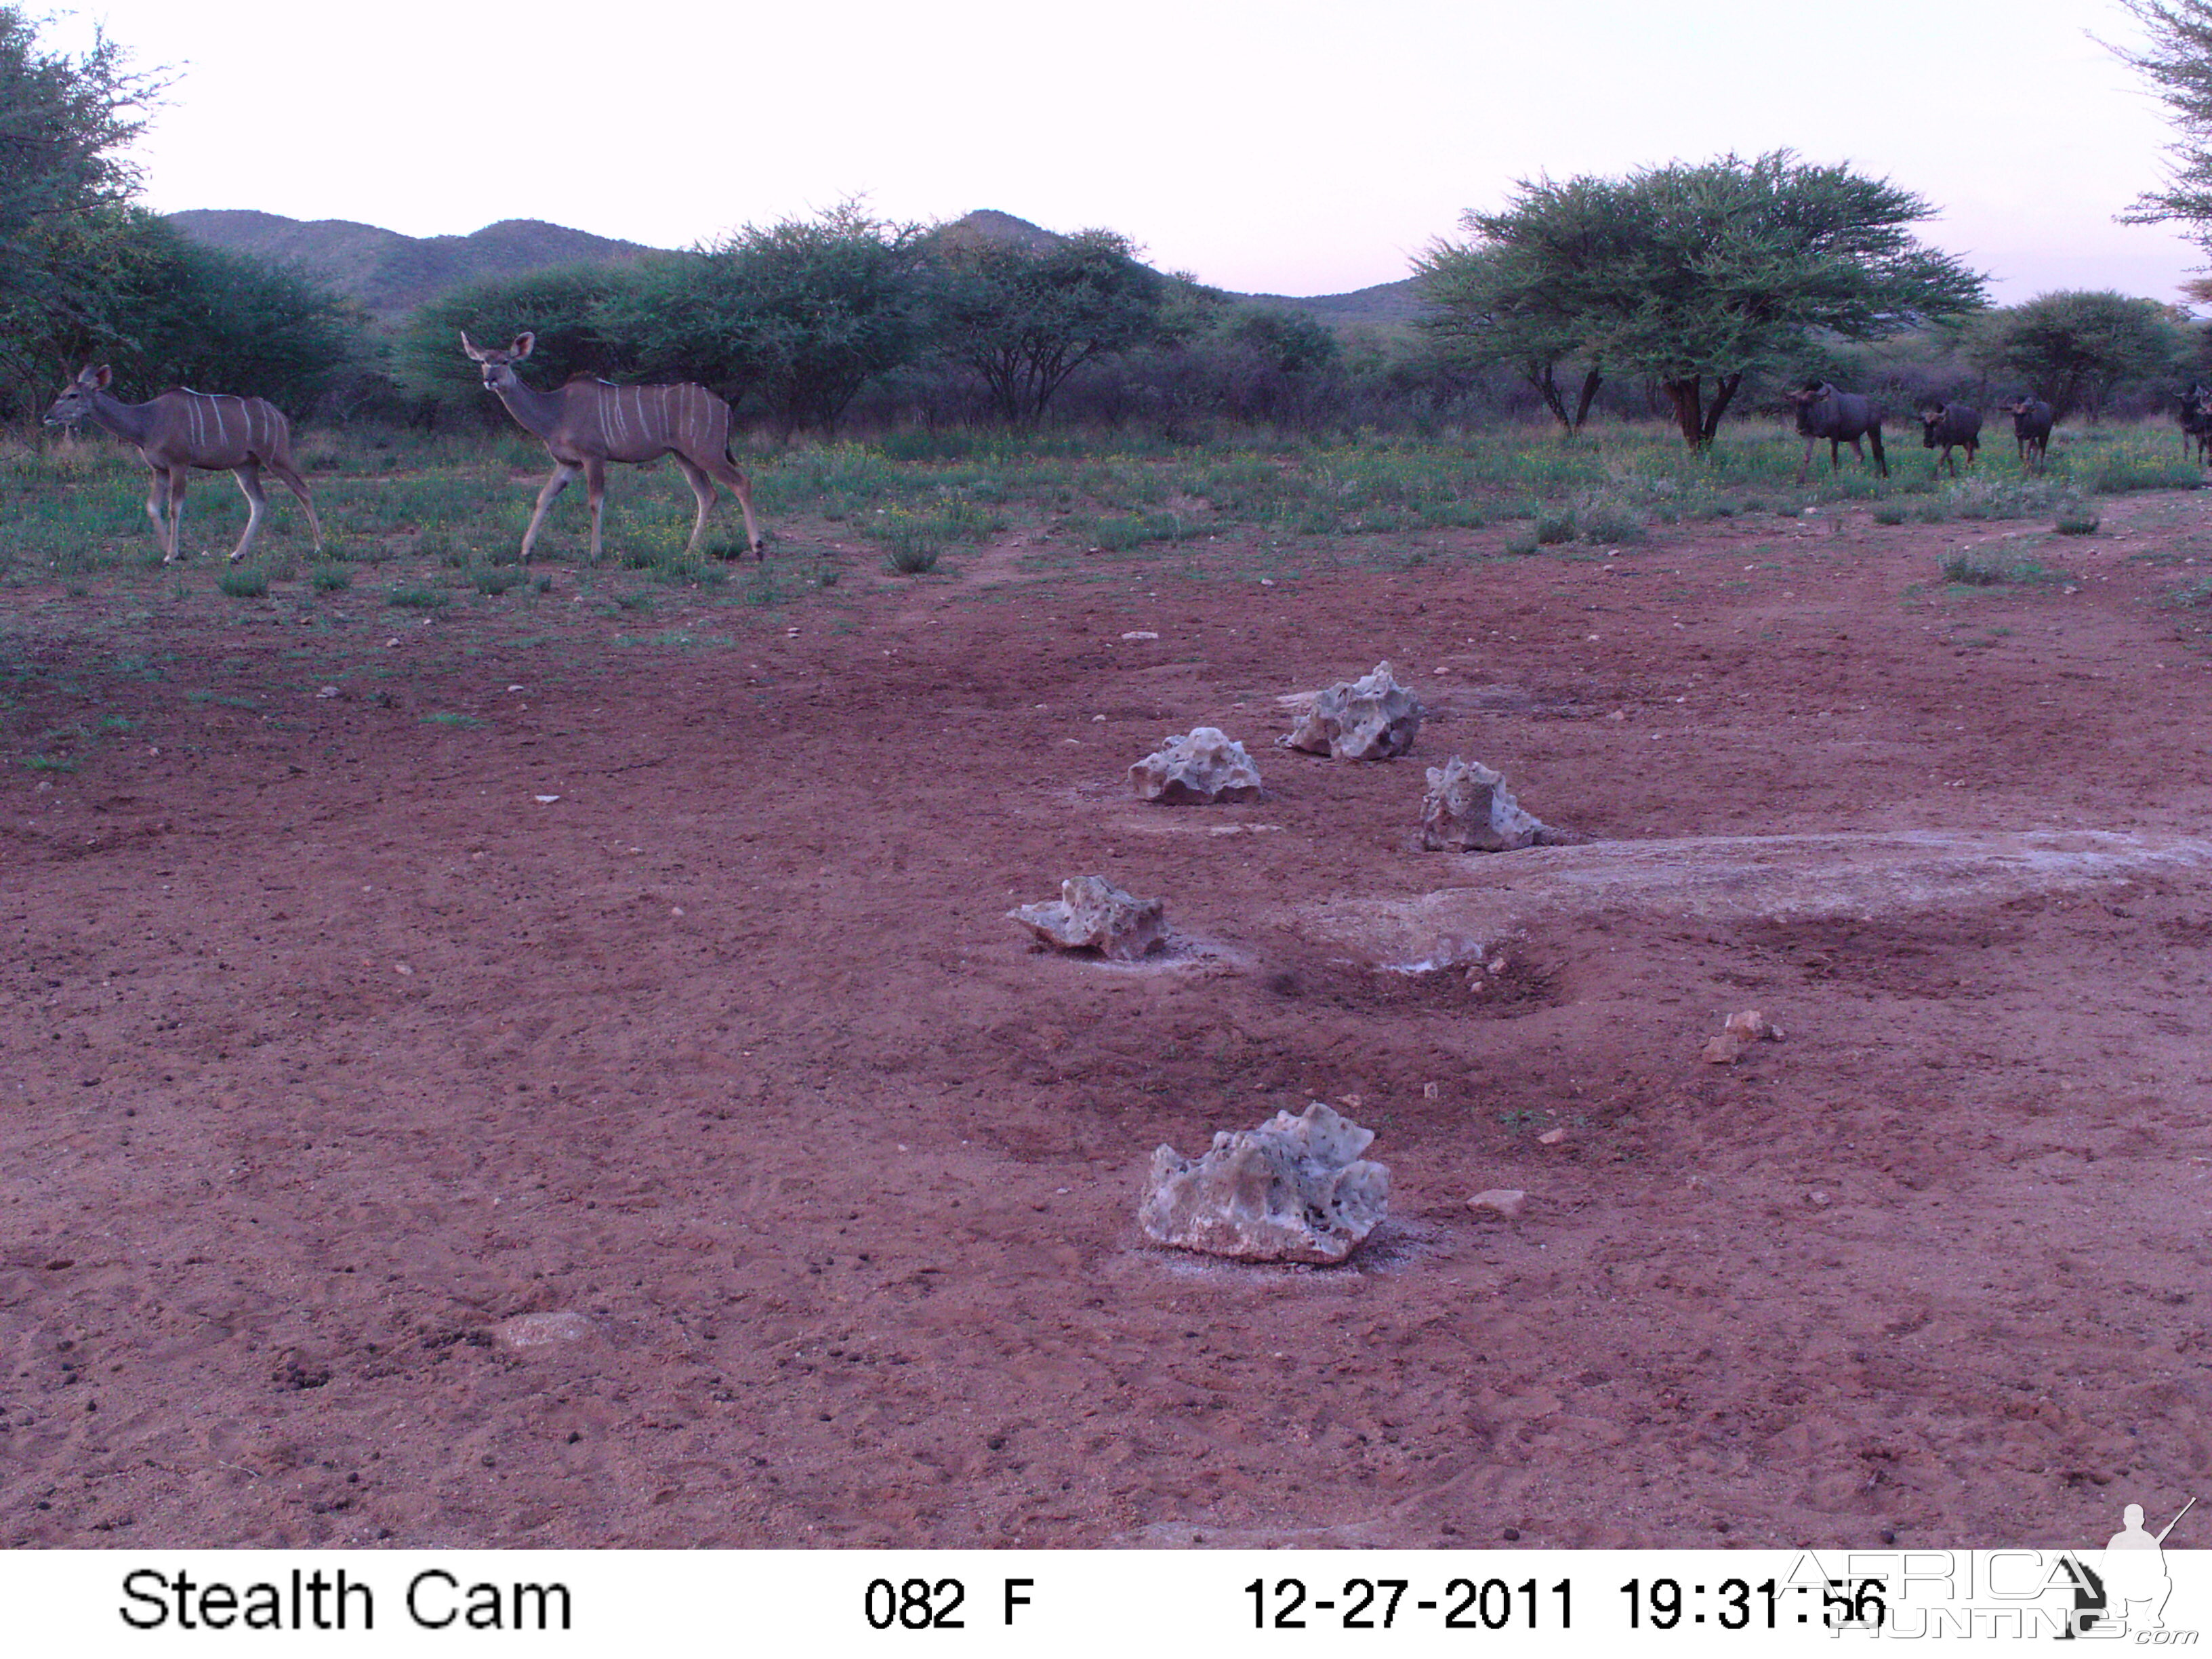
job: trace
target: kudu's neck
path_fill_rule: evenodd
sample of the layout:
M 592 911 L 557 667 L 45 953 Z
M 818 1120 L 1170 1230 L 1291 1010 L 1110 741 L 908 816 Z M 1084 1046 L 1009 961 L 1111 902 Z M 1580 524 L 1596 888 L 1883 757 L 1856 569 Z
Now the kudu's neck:
M 91 421 L 99 427 L 136 445 L 143 445 L 150 438 L 154 423 L 152 404 L 130 405 L 106 390 L 94 390 L 89 400 Z
M 495 387 L 495 394 L 521 426 L 541 439 L 550 437 L 560 422 L 564 402 L 559 392 L 540 392 L 533 390 L 514 377 L 503 385 Z

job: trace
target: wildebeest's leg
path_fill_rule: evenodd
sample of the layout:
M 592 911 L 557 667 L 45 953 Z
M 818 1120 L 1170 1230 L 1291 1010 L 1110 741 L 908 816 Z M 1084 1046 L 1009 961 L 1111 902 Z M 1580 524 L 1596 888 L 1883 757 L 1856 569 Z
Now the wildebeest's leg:
M 1866 457 L 1862 441 L 1859 437 L 1854 436 L 1847 440 L 1851 443 L 1856 462 L 1863 470 L 1866 461 Z M 1838 460 L 1836 471 L 1839 471 L 1839 451 Z
M 678 452 L 671 455 L 694 493 L 696 503 L 694 527 L 686 550 L 687 556 L 696 552 L 716 501 L 714 482 L 702 469 Z
M 1885 478 L 1888 476 L 1880 423 L 1877 420 L 1869 427 L 1866 435 L 1873 451 L 1879 475 Z
M 162 557 L 161 562 L 165 566 L 173 561 L 176 554 L 163 510 L 163 502 L 167 477 L 164 471 L 156 468 L 150 471 L 146 511 L 153 527 Z
M 530 558 L 535 538 L 554 500 L 576 475 L 579 469 L 568 463 L 556 461 L 555 471 L 539 493 L 532 519 L 526 532 L 521 548 L 520 562 L 526 566 Z
M 246 555 L 256 532 L 266 504 L 265 494 L 259 482 L 259 467 L 249 459 L 233 470 L 234 477 L 249 502 L 249 517 L 240 543 L 228 556 L 228 562 L 236 563 Z
M 1816 438 L 1811 435 L 1807 435 L 1804 441 L 1804 447 L 1797 482 L 1802 485 L 1806 480 Z
M 590 560 L 595 565 L 601 558 L 603 516 L 605 491 L 605 463 L 601 458 L 587 457 L 584 464 L 591 517 Z
M 298 500 L 308 517 L 314 540 L 315 550 L 319 553 L 323 546 L 323 538 L 316 510 L 304 477 L 290 463 L 271 458 L 265 462 L 269 471 L 275 475 Z

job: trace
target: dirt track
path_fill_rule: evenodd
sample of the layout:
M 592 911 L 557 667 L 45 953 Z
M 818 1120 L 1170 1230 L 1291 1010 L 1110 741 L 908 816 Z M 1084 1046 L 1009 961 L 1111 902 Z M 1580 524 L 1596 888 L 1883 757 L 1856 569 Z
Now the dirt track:
M 1621 557 L 1462 561 L 1257 582 L 1225 544 L 1199 580 L 1130 561 L 1041 574 L 1011 545 L 921 584 L 862 569 L 799 611 L 663 611 L 652 626 L 726 643 L 615 645 L 636 623 L 550 600 L 403 621 L 368 597 L 258 605 L 18 590 L 7 600 L 0 963 L 0 1545 L 1485 1544 L 1514 1528 L 1525 1546 L 2075 1542 L 2106 1533 L 2122 1501 L 2170 1514 L 2207 1471 L 2206 1200 L 2212 1196 L 2212 684 L 2197 618 L 2154 603 L 2212 551 L 2191 499 L 2114 508 L 2100 537 L 2044 549 L 2073 583 L 1947 595 L 1936 556 L 2020 526 L 1811 529 L 1783 520 L 1664 533 Z M 1316 1099 L 1350 1103 L 1395 1176 L 1392 1223 L 1344 1270 L 1232 1268 L 1144 1247 L 1133 1217 L 1148 1156 Z M 1272 750 L 1279 697 L 1389 659 L 1431 708 L 1413 762 L 1352 768 Z M 1184 949 L 1133 970 L 1034 953 L 1003 912 L 1094 870 L 1165 901 Z M 1598 843 L 1475 861 L 1413 851 L 1422 770 L 1457 751 L 1505 769 L 1524 805 Z M 1260 757 L 1269 797 L 1223 809 L 1140 807 L 1121 777 L 1161 736 L 1219 724 Z M 1729 1068 L 1698 1059 L 1725 1012 L 1759 1006 L 1788 1033 Z M 517 1349 L 494 1328 L 524 1312 L 571 1312 L 578 1339 Z M 1380 970 L 1479 951 L 1508 965 L 1479 995 L 1461 969 Z M 77 721 L 73 773 L 11 763 Z M 1515 1224 L 1464 1207 L 1497 1186 L 1533 1195 Z

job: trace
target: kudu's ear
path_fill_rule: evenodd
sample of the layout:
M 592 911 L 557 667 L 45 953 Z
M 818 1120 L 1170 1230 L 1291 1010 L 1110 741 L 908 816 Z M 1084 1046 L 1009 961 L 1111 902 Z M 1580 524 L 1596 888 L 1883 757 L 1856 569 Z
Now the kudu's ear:
M 79 375 L 79 382 L 91 389 L 106 390 L 112 383 L 112 369 L 107 364 L 96 367 L 88 367 Z
M 535 336 L 533 332 L 526 331 L 515 336 L 511 349 L 513 360 L 518 362 L 527 358 L 534 349 Z
M 464 329 L 460 331 L 460 337 L 465 354 L 472 360 L 480 362 L 485 361 L 485 354 L 472 345 Z

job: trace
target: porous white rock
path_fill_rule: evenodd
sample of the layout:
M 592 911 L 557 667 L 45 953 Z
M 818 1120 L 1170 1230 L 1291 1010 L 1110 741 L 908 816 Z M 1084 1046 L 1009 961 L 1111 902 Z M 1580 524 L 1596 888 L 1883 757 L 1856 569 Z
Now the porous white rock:
M 1342 1261 L 1387 1214 L 1389 1177 L 1386 1165 L 1361 1158 L 1375 1133 L 1315 1101 L 1297 1118 L 1285 1111 L 1253 1130 L 1217 1133 L 1209 1151 L 1194 1160 L 1164 1145 L 1156 1151 L 1138 1220 L 1146 1234 L 1157 1242 L 1191 1250 L 1248 1261 L 1333 1263 Z
M 1095 949 L 1111 960 L 1136 961 L 1164 941 L 1168 933 L 1162 899 L 1139 899 L 1097 875 L 1069 878 L 1062 883 L 1060 900 L 1022 906 L 1007 915 L 1044 941 L 1067 950 Z
M 1422 847 L 1432 850 L 1497 852 L 1523 849 L 1537 843 L 1547 828 L 1519 805 L 1505 786 L 1504 775 L 1479 762 L 1469 763 L 1455 755 L 1443 768 L 1427 769 L 1428 789 L 1423 802 Z
M 514 1350 L 530 1350 L 589 1340 L 594 1334 L 594 1327 L 587 1316 L 571 1310 L 529 1313 L 516 1316 L 491 1327 L 491 1335 L 502 1345 Z
M 1284 746 L 1348 760 L 1385 760 L 1409 750 L 1424 715 L 1422 707 L 1413 693 L 1393 679 L 1390 663 L 1385 661 L 1358 681 L 1340 683 L 1316 694 L 1298 716 L 1292 731 L 1280 740 Z
M 1261 793 L 1261 773 L 1243 744 L 1216 727 L 1197 727 L 1188 733 L 1169 738 L 1159 750 L 1129 768 L 1130 786 L 1139 799 L 1166 804 L 1206 804 L 1254 800 Z

